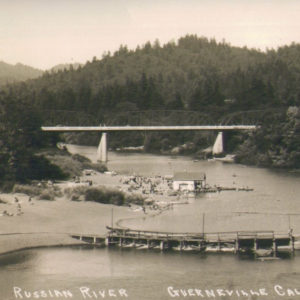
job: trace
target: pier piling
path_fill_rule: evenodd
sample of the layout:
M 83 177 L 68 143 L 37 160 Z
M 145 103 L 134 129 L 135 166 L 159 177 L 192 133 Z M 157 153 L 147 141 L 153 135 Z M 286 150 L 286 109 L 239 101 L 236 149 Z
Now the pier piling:
M 163 240 L 161 241 L 160 242 L 160 250 L 162 250 L 163 252 L 165 245 Z
M 108 227 L 109 231 L 105 238 L 93 235 L 72 235 L 72 237 L 91 244 L 103 243 L 108 247 L 112 246 L 129 247 L 140 249 L 160 249 L 161 251 L 168 250 L 193 251 L 203 251 L 243 253 L 252 253 L 256 255 L 276 256 L 282 252 L 287 252 L 292 253 L 295 249 L 295 238 L 291 232 L 287 233 L 274 233 L 273 231 L 239 232 L 200 233 L 182 233 L 160 232 L 145 231 L 125 229 Z

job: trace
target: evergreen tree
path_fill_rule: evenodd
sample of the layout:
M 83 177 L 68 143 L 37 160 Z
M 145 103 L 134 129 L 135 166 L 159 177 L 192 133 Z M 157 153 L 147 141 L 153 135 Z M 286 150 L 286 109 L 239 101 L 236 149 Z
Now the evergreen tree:
M 181 95 L 178 91 L 177 93 L 176 91 L 175 98 L 174 100 L 166 104 L 167 109 L 172 110 L 182 110 L 184 109 L 184 105 L 182 101 Z

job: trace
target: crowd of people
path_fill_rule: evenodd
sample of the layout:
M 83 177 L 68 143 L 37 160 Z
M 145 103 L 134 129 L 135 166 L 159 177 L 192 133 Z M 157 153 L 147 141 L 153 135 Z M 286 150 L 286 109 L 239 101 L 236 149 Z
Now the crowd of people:
M 15 195 L 13 202 L 14 203 L 9 203 L 5 201 L 2 200 L 1 202 L 9 204 L 11 204 L 14 206 L 9 210 L 3 210 L 0 216 L 9 216 L 7 217 L 19 216 L 23 214 L 24 214 L 24 212 L 21 205 L 22 201 L 17 197 Z M 35 204 L 34 203 L 32 200 L 32 196 L 29 196 L 28 199 L 28 203 L 31 205 Z

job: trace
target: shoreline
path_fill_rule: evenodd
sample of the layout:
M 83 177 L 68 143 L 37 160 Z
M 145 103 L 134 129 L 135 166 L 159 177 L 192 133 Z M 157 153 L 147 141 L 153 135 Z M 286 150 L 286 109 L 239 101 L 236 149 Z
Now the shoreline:
M 1 245 L 0 250 L 0 256 L 10 254 L 16 252 L 32 249 L 42 248 L 59 247 L 69 247 L 87 245 L 82 241 L 77 241 L 68 234 L 52 233 L 40 233 L 6 233 L 0 235 L 0 241 Z
M 103 186 L 134 194 L 141 193 L 146 189 L 145 198 L 153 200 L 155 205 L 145 206 L 145 208 L 136 205 L 126 206 L 119 206 L 88 201 L 71 201 L 65 192 L 53 201 L 41 200 L 21 193 L 9 194 L 0 194 L 0 244 L 0 255 L 30 248 L 81 245 L 87 244 L 71 237 L 72 234 L 103 237 L 107 234 L 106 226 L 117 226 L 139 230 L 160 231 L 170 231 L 169 221 L 173 222 L 172 232 L 188 232 L 191 226 L 201 229 L 203 216 L 205 212 L 206 229 L 212 232 L 229 231 L 250 230 L 250 226 L 257 230 L 289 231 L 287 217 L 288 215 L 295 233 L 299 234 L 300 222 L 299 216 L 293 216 L 288 210 L 272 211 L 271 215 L 261 217 L 269 211 L 256 212 L 252 210 L 245 213 L 238 209 L 256 206 L 250 194 L 245 200 L 232 202 L 234 206 L 228 208 L 229 200 L 220 202 L 216 194 L 199 202 L 198 208 L 202 213 L 196 218 L 190 218 L 189 210 L 178 204 L 185 204 L 190 205 L 195 199 L 179 199 L 169 195 L 163 187 L 167 185 L 160 176 L 145 177 L 145 181 L 137 175 L 133 176 L 116 174 L 112 172 L 103 173 L 93 172 L 89 174 L 81 175 L 79 184 L 72 180 L 53 184 L 62 191 L 66 189 L 86 185 L 86 181 L 92 181 L 92 187 Z M 149 192 L 148 179 L 162 181 L 162 184 L 157 185 L 157 193 Z M 279 200 L 273 199 L 266 203 L 268 208 Z M 138 184 L 141 179 L 143 184 Z M 178 214 L 178 210 L 183 212 Z
M 40 200 L 36 197 L 31 197 L 22 193 L 10 193 L 12 194 L 0 193 L 0 255 L 28 249 L 46 247 L 88 245 L 84 242 L 71 237 L 74 235 L 93 235 L 104 238 L 107 231 L 105 226 L 118 224 L 129 219 L 152 217 L 160 214 L 163 210 L 150 211 L 144 212 L 141 206 L 133 205 L 130 207 L 99 203 L 88 201 L 71 201 L 64 192 L 62 197 L 56 197 L 54 201 L 44 200 Z M 92 180 L 95 187 L 99 186 L 120 189 L 124 191 L 129 187 L 119 181 L 125 177 L 121 175 L 104 174 L 93 171 L 92 175 L 82 175 L 80 178 L 81 183 L 78 184 L 70 180 L 54 184 L 63 191 L 66 189 L 79 186 L 87 180 Z M 112 214 L 114 215 L 115 220 L 112 224 Z M 162 199 L 158 196 L 157 201 Z
M 81 201 L 79 202 L 70 200 L 65 196 L 57 198 L 53 201 L 39 200 L 35 197 L 29 197 L 28 195 L 19 193 L 7 194 L 2 193 L 0 196 L 1 201 L 0 206 L 0 255 L 2 255 L 21 250 L 32 248 L 63 246 L 85 245 L 85 243 L 70 236 L 75 234 L 83 235 L 87 234 L 104 237 L 106 233 L 106 225 L 111 224 L 111 212 L 113 208 L 116 220 L 141 215 L 141 212 L 134 212 L 125 207 L 114 206 L 109 204 L 103 204 L 92 202 Z M 62 190 L 67 187 L 71 182 L 68 181 L 58 184 Z M 110 179 L 110 175 L 99 175 L 100 180 L 105 177 Z
M 108 152 L 114 153 L 125 156 L 126 155 L 154 155 L 163 157 L 167 157 L 171 159 L 183 158 L 187 158 L 195 162 L 200 161 L 219 161 L 223 163 L 227 163 L 239 165 L 251 168 L 251 167 L 255 168 L 266 169 L 271 171 L 280 172 L 284 172 L 300 174 L 300 168 L 296 168 L 288 166 L 279 166 L 268 164 L 270 165 L 263 165 L 258 163 L 252 164 L 247 163 L 245 160 L 241 161 L 225 162 L 218 158 L 219 157 L 214 157 L 206 159 L 198 156 L 197 152 L 193 153 L 180 153 L 148 151 L 117 151 L 116 149 L 112 149 Z M 69 148 L 70 146 L 83 147 L 97 148 L 97 145 L 92 145 L 70 144 L 64 144 Z M 224 154 L 224 158 L 227 155 L 232 155 L 237 156 L 237 153 L 228 153 Z M 96 160 L 94 160 L 90 157 L 91 161 L 96 162 Z

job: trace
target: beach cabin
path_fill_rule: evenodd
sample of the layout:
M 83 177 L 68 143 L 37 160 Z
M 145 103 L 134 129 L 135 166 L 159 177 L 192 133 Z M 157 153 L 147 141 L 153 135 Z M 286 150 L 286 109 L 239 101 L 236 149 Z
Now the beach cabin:
M 173 190 L 178 191 L 194 191 L 198 189 L 204 188 L 206 184 L 206 174 L 202 172 L 179 172 L 174 174 L 173 181 Z

